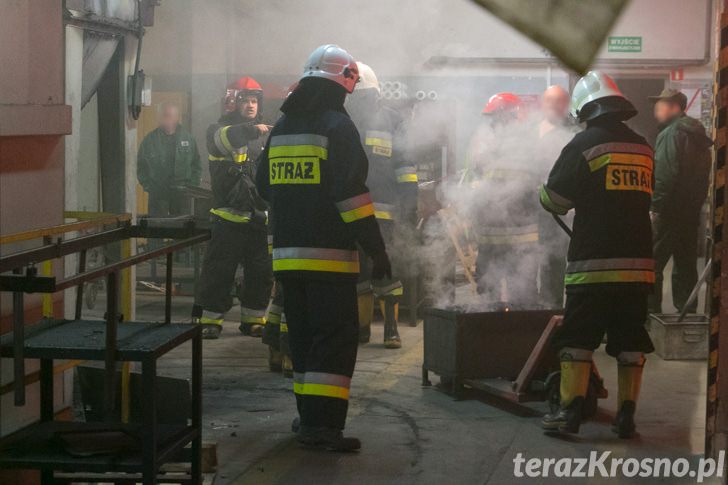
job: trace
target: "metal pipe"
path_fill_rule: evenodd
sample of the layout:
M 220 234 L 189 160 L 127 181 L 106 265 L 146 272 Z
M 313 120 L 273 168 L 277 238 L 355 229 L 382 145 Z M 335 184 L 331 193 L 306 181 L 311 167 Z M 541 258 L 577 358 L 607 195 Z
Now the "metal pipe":
M 75 320 L 80 320 L 82 316 L 83 297 L 84 291 L 84 284 L 82 281 L 77 287 L 75 307 L 75 312 L 74 316 Z M 79 259 L 79 273 L 84 273 L 86 269 L 87 253 L 87 249 L 80 250 Z
M 170 324 L 171 322 L 172 290 L 173 262 L 173 253 L 167 253 L 166 262 L 166 276 L 165 299 L 165 323 Z
M 115 386 L 116 380 L 116 357 L 118 310 L 118 272 L 114 271 L 107 275 L 107 299 L 106 322 L 106 329 L 105 376 L 104 388 L 105 400 L 105 412 L 107 420 L 113 420 L 113 416 L 115 408 L 115 402 L 116 390 Z
M 15 406 L 24 406 L 26 401 L 25 394 L 25 383 L 24 342 L 25 338 L 24 331 L 24 294 L 21 292 L 13 292 L 13 339 L 14 375 L 15 387 L 14 402 Z M 17 269 L 13 273 L 20 274 L 23 270 Z

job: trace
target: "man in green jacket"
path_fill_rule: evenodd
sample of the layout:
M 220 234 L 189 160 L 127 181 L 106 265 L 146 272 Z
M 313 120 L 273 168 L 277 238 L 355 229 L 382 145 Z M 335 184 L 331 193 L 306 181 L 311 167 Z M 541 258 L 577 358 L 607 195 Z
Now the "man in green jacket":
M 706 135 L 704 126 L 697 120 L 686 115 L 687 97 L 676 89 L 664 89 L 661 95 L 649 98 L 655 102 L 654 115 L 661 129 L 656 141 L 654 157 L 655 169 L 655 184 L 651 206 L 656 279 L 654 293 L 650 299 L 650 312 L 662 313 L 662 291 L 663 271 L 668 261 L 673 257 L 672 286 L 673 303 L 679 311 L 684 307 L 697 280 L 696 264 L 700 213 L 707 194 L 711 167 L 711 141 Z M 698 302 L 693 302 L 687 311 L 695 312 Z
M 181 126 L 179 108 L 173 104 L 164 104 L 161 109 L 159 126 L 145 137 L 139 148 L 137 173 L 139 182 L 149 195 L 149 215 L 160 217 L 175 216 L 186 212 L 176 188 L 186 186 L 199 186 L 201 174 L 201 164 L 197 145 L 192 135 Z

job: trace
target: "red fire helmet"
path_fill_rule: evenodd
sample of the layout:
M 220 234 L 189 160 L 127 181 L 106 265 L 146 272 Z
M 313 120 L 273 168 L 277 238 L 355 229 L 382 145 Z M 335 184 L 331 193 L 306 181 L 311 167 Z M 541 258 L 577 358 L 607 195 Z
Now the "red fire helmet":
M 223 100 L 223 112 L 228 113 L 235 111 L 239 99 L 246 96 L 253 95 L 258 97 L 259 101 L 262 100 L 263 92 L 261 85 L 254 79 L 248 76 L 244 76 L 227 86 L 225 96 Z
M 521 109 L 523 103 L 517 95 L 509 92 L 501 92 L 503 93 L 498 93 L 490 97 L 481 114 L 514 113 Z

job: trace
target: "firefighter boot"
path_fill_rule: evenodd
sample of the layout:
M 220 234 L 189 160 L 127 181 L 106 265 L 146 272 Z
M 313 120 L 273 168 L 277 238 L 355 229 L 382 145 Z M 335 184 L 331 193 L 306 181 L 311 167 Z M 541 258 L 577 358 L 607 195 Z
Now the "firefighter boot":
M 202 306 L 195 304 L 192 310 L 192 323 L 202 325 L 202 335 L 203 339 L 218 339 L 222 330 L 222 324 L 224 316 L 223 314 L 217 315 L 211 315 L 210 312 L 205 312 L 202 307 Z
M 350 437 L 344 437 L 341 430 L 335 428 L 319 427 L 315 427 L 300 425 L 297 435 L 297 441 L 305 447 L 313 449 L 320 449 L 337 452 L 350 452 L 359 450 L 362 444 L 358 438 Z
M 383 305 L 384 327 L 384 347 L 390 349 L 397 349 L 401 348 L 401 340 L 398 332 L 397 325 L 398 304 L 392 298 L 385 298 Z
M 291 358 L 287 355 L 283 354 L 282 359 L 282 373 L 285 378 L 293 378 L 293 364 Z
M 280 351 L 275 349 L 272 345 L 269 345 L 269 356 L 268 360 L 269 370 L 272 372 L 281 372 L 283 367 L 282 362 L 283 357 Z
M 257 324 L 245 323 L 241 323 L 239 327 L 240 332 L 245 336 L 258 337 L 262 337 L 263 329 L 263 325 Z
M 371 323 L 373 318 L 374 304 L 374 297 L 372 291 L 370 291 L 358 295 L 359 343 L 362 344 L 370 342 L 371 328 Z
M 613 422 L 612 429 L 621 439 L 629 439 L 634 437 L 636 433 L 636 426 L 634 421 L 634 417 L 641 384 L 644 362 L 644 357 L 642 353 L 634 352 L 623 352 L 618 357 L 618 411 Z
M 546 414 L 542 420 L 542 429 L 549 431 L 556 431 L 564 433 L 578 433 L 582 417 L 582 409 L 588 387 L 591 368 L 591 351 L 579 349 L 563 349 L 560 355 L 561 364 L 560 383 L 560 408 L 557 412 Z

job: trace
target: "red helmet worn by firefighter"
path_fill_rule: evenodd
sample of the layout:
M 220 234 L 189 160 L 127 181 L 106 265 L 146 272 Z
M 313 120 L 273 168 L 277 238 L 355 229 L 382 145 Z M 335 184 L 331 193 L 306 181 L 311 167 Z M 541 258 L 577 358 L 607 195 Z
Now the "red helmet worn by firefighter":
M 522 100 L 515 94 L 508 92 L 501 92 L 503 93 L 498 93 L 490 97 L 482 112 L 485 115 L 505 113 L 511 113 L 516 114 L 522 107 Z
M 223 114 L 234 112 L 237 108 L 239 101 L 248 96 L 257 96 L 259 104 L 262 101 L 263 93 L 262 87 L 256 80 L 249 76 L 245 76 L 228 85 L 225 96 L 223 100 Z

